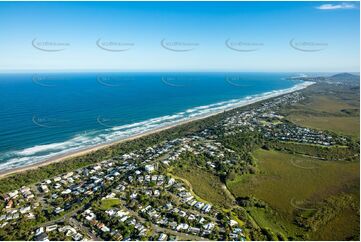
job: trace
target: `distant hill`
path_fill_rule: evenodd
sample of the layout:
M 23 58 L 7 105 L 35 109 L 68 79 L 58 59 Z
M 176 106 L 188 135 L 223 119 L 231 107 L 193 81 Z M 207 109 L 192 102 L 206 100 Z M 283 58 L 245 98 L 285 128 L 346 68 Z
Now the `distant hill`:
M 347 73 L 340 73 L 330 76 L 326 76 L 296 77 L 291 77 L 288 79 L 293 80 L 298 80 L 311 81 L 321 83 L 326 83 L 340 85 L 345 85 L 349 86 L 356 87 L 360 86 L 360 76 L 358 75 Z
M 341 82 L 345 84 L 352 84 L 359 83 L 360 81 L 360 77 L 361 76 L 348 73 L 339 73 L 327 78 L 329 80 L 335 81 L 337 82 Z

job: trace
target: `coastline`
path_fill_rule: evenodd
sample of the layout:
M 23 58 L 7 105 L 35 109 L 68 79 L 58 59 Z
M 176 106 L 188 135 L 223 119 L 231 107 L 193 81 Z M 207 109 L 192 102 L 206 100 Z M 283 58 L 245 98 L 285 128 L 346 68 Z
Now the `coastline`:
M 207 118 L 218 114 L 223 112 L 228 111 L 253 104 L 262 101 L 280 96 L 297 91 L 304 89 L 314 84 L 314 82 L 304 82 L 287 89 L 277 90 L 273 92 L 268 93 L 264 93 L 265 95 L 261 96 L 248 100 L 244 100 L 241 104 L 218 111 L 213 112 L 195 117 L 186 120 L 175 122 L 166 126 L 156 128 L 148 131 L 110 142 L 101 144 L 70 152 L 61 155 L 55 156 L 49 159 L 32 164 L 14 168 L 2 171 L 0 171 L 0 179 L 2 179 L 13 174 L 22 173 L 27 171 L 32 170 L 55 163 L 61 162 L 68 159 L 88 154 L 96 151 L 102 149 L 106 148 L 125 142 L 133 140 L 156 133 L 195 121 Z

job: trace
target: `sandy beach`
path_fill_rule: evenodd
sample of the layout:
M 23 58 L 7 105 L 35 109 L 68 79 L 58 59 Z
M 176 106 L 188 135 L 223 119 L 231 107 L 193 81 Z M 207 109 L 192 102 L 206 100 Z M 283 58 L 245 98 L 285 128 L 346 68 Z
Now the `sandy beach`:
M 155 129 L 153 130 L 126 138 L 112 142 L 98 145 L 91 147 L 68 153 L 63 155 L 58 156 L 54 156 L 53 158 L 37 163 L 30 165 L 12 169 L 1 172 L 0 170 L 0 179 L 1 179 L 12 174 L 24 172 L 30 170 L 36 169 L 40 167 L 59 162 L 61 162 L 67 159 L 84 155 L 94 152 L 100 149 L 106 148 L 114 145 L 132 140 L 139 138 L 168 129 L 197 120 L 202 119 L 215 115 L 219 112 L 213 114 L 195 118 L 186 121 L 175 123 L 172 125 Z
M 291 88 L 268 94 L 251 99 L 243 102 L 242 104 L 225 109 L 215 112 L 192 118 L 184 121 L 176 122 L 170 125 L 153 129 L 146 132 L 135 135 L 112 142 L 102 144 L 87 148 L 81 149 L 76 151 L 53 157 L 44 161 L 25 166 L 7 170 L 3 171 L 0 171 L 0 179 L 8 176 L 12 174 L 19 173 L 35 169 L 51 164 L 61 162 L 67 159 L 84 155 L 105 148 L 124 142 L 132 140 L 152 134 L 176 127 L 177 126 L 216 115 L 225 111 L 229 111 L 238 108 L 253 104 L 262 101 L 272 98 L 280 96 L 297 91 L 307 88 L 309 86 L 315 84 L 312 82 L 305 82 Z

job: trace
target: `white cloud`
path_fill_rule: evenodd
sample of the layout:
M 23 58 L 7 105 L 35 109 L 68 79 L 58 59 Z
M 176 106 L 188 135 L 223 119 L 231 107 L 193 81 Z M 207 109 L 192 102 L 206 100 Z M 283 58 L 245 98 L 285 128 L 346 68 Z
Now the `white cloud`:
M 327 10 L 344 9 L 350 9 L 355 8 L 355 5 L 354 4 L 346 3 L 343 3 L 339 4 L 323 4 L 315 8 L 322 10 Z

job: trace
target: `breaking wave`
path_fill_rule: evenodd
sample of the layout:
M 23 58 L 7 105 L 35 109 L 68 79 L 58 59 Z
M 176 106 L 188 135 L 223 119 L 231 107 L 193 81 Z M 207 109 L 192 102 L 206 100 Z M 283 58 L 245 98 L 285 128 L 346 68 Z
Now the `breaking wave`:
M 118 126 L 110 127 L 102 130 L 98 130 L 79 134 L 67 141 L 30 147 L 22 150 L 11 151 L 0 154 L 0 170 L 3 171 L 42 162 L 51 158 L 103 144 L 109 143 L 151 131 L 157 129 L 169 126 L 195 118 L 199 118 L 207 116 L 230 109 L 247 105 L 252 103 L 299 90 L 313 84 L 312 82 L 303 82 L 290 88 L 268 92 L 260 94 L 249 96 L 239 99 L 233 99 L 228 101 L 224 101 L 208 105 L 200 106 L 188 109 L 182 112 L 150 119 L 144 121 Z

